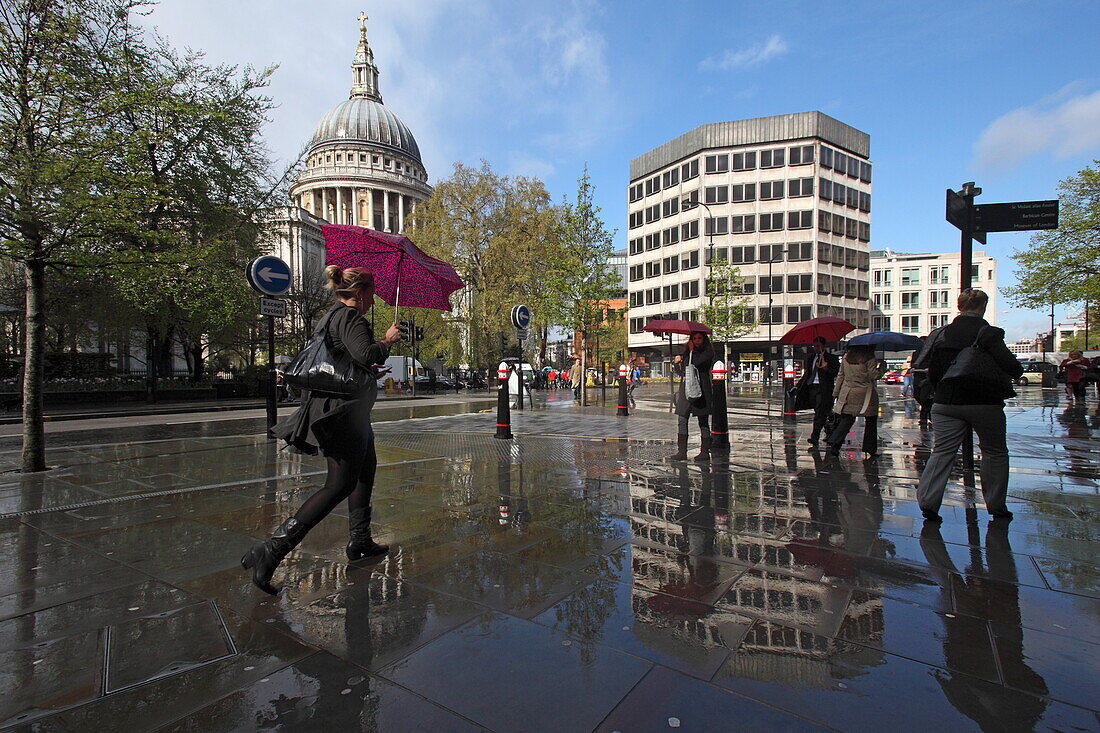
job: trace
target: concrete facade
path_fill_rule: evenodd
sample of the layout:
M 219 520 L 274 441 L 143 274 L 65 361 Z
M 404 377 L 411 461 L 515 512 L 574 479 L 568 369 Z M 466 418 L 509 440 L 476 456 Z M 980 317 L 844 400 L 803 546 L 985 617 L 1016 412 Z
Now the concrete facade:
M 960 286 L 960 253 L 901 253 L 884 249 L 871 252 L 870 288 L 872 300 L 871 325 L 873 330 L 890 330 L 919 336 L 928 334 L 931 330 L 950 322 L 957 313 L 956 301 Z M 991 323 L 996 323 L 998 297 L 996 260 L 986 255 L 984 251 L 974 251 L 973 256 L 974 275 L 971 286 L 986 292 L 991 297 L 985 318 Z
M 870 136 L 818 111 L 702 125 L 632 160 L 628 191 L 628 255 L 629 349 L 654 356 L 667 352 L 667 342 L 641 328 L 654 318 L 698 319 L 699 309 L 705 302 L 710 258 L 727 259 L 739 267 L 757 328 L 732 344 L 731 354 L 767 351 L 795 322 L 822 315 L 848 318 L 862 330 L 869 326 L 869 275 L 871 187 Z

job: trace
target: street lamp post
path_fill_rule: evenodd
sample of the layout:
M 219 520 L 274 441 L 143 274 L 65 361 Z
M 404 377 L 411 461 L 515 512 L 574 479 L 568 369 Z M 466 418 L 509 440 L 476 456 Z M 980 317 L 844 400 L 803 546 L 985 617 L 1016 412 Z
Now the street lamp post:
M 707 288 L 708 305 L 713 313 L 714 294 L 713 273 L 715 263 L 713 238 L 714 234 L 712 225 L 707 231 L 708 241 L 708 266 L 707 277 L 704 283 Z M 701 206 L 705 209 L 710 220 L 714 219 L 712 212 L 707 204 L 696 199 L 689 199 L 688 203 L 694 208 L 696 206 Z M 726 343 L 723 339 L 723 360 L 727 360 L 727 348 Z

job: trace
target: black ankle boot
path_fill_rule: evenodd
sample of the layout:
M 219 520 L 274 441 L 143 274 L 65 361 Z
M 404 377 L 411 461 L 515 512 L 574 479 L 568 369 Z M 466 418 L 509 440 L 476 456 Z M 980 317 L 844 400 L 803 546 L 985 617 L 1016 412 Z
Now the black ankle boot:
M 677 435 L 677 452 L 673 455 L 669 457 L 669 460 L 675 462 L 682 461 L 686 461 L 688 457 L 687 455 L 688 437 L 685 433 L 685 435 Z
M 709 435 L 701 435 L 701 452 L 694 457 L 695 462 L 707 462 L 710 458 L 710 452 L 712 444 L 712 437 Z
M 300 542 L 308 530 L 295 518 L 291 517 L 283 522 L 270 539 L 265 542 L 256 544 L 243 556 L 241 563 L 244 568 L 252 570 L 252 581 L 258 588 L 272 595 L 276 595 L 279 591 L 270 584 L 272 576 L 284 557 Z
M 384 554 L 389 551 L 389 546 L 375 543 L 372 538 L 370 527 L 371 513 L 369 508 L 353 510 L 349 517 L 350 540 L 346 548 L 346 553 L 349 561 L 355 561 L 365 557 L 375 556 Z

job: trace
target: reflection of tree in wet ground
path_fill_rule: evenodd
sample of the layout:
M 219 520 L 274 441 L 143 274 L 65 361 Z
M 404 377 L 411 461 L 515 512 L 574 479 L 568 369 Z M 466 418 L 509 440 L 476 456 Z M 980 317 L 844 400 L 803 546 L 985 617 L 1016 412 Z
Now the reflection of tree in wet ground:
M 600 578 L 576 591 L 556 606 L 555 613 L 559 630 L 583 640 L 579 655 L 586 666 L 594 662 L 597 651 L 594 645 L 603 640 L 605 624 L 616 608 L 616 594 L 623 592 L 623 586 L 607 578 Z M 611 558 L 602 555 L 601 560 L 604 564 L 616 562 Z

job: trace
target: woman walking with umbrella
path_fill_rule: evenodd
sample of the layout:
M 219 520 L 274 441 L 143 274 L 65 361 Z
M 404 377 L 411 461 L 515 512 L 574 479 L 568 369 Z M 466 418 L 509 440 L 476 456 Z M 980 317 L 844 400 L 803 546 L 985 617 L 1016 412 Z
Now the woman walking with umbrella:
M 701 435 L 701 451 L 694 459 L 701 462 L 709 459 L 711 439 L 709 419 L 713 409 L 711 371 L 715 361 L 715 352 L 707 334 L 702 331 L 691 331 L 683 353 L 675 356 L 673 360 L 673 368 L 682 378 L 676 397 L 675 410 L 678 416 L 677 453 L 670 457 L 672 461 L 687 461 L 688 427 L 691 415 L 697 417 Z
M 862 416 L 865 422 L 862 449 L 872 457 L 877 456 L 878 446 L 877 426 L 878 398 L 875 382 L 886 371 L 883 363 L 876 359 L 872 346 L 851 345 L 841 362 L 840 371 L 834 384 L 833 395 L 836 400 L 834 410 L 840 417 L 836 426 L 827 439 L 831 455 L 837 456 L 843 443 L 857 416 Z
M 350 540 L 345 550 L 349 560 L 386 553 L 389 547 L 373 542 L 370 527 L 370 504 L 377 462 L 370 414 L 377 388 L 372 375 L 364 381 L 360 392 L 354 395 L 330 394 L 312 391 L 293 414 L 275 426 L 271 432 L 296 451 L 313 455 L 320 453 L 327 458 L 328 472 L 324 486 L 307 499 L 293 516 L 282 523 L 270 539 L 251 548 L 242 559 L 242 566 L 251 570 L 253 583 L 269 594 L 277 593 L 270 583 L 273 573 L 286 555 L 301 542 L 307 533 L 346 498 L 349 510 Z M 321 320 L 318 332 L 323 331 L 333 352 L 344 352 L 359 366 L 369 369 L 385 362 L 390 346 L 402 337 L 396 324 L 390 326 L 382 340 L 377 342 L 368 321 L 364 317 L 374 299 L 375 287 L 373 273 L 357 268 L 344 269 L 331 265 L 325 269 L 326 286 L 335 292 L 336 302 Z

